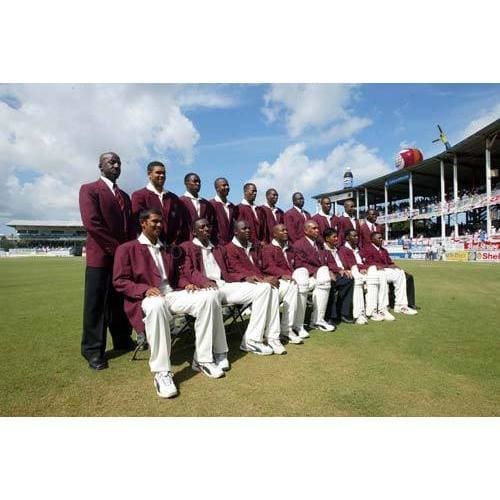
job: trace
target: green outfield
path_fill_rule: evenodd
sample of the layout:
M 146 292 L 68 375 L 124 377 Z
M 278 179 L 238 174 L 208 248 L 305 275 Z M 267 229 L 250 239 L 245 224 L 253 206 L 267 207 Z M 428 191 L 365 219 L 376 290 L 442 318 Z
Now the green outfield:
M 99 372 L 91 371 L 79 353 L 84 265 L 80 258 L 19 258 L 0 260 L 1 363 L 0 368 L 0 415 L 5 416 L 496 416 L 500 414 L 500 265 L 490 264 L 405 262 L 404 267 L 414 274 L 420 311 L 416 317 L 398 317 L 395 322 L 371 323 L 365 326 L 343 325 L 333 334 L 314 331 L 305 345 L 289 346 L 287 355 L 262 357 L 238 351 L 240 333 L 230 334 L 230 359 L 233 367 L 224 379 L 214 380 L 191 371 L 192 345 L 177 343 L 173 356 L 175 378 L 180 394 L 173 400 L 161 400 L 156 395 L 146 359 L 131 363 L 129 354 L 112 357 L 109 369 Z

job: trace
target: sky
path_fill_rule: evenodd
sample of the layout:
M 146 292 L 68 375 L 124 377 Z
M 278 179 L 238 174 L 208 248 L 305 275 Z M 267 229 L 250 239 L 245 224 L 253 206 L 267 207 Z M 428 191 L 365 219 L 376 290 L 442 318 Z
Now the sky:
M 236 204 L 242 199 L 242 185 L 248 181 L 256 182 L 259 202 L 263 202 L 265 190 L 273 186 L 280 194 L 278 205 L 285 210 L 290 207 L 292 192 L 301 191 L 305 196 L 307 209 L 316 212 L 316 205 L 311 195 L 341 189 L 344 169 L 350 166 L 356 185 L 394 170 L 394 156 L 403 147 L 417 147 L 427 159 L 443 150 L 443 145 L 431 143 L 438 135 L 436 124 L 443 126 L 451 145 L 500 117 L 500 84 L 270 84 L 1 84 L 0 90 L 0 233 L 11 233 L 4 223 L 12 219 L 79 219 L 78 192 L 80 185 L 98 178 L 98 155 L 105 151 L 115 151 L 122 158 L 122 174 L 117 183 L 129 193 L 146 185 L 145 167 L 150 160 L 162 160 L 167 166 L 167 188 L 180 195 L 184 192 L 183 177 L 188 172 L 198 172 L 202 181 L 201 195 L 208 199 L 214 196 L 213 181 L 218 175 L 227 177 L 231 187 L 229 198 Z

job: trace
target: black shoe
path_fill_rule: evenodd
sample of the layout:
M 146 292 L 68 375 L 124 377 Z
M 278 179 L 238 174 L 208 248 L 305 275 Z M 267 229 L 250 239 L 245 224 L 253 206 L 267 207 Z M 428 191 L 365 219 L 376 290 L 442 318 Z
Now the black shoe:
M 353 324 L 354 322 L 354 320 L 348 317 L 344 316 L 342 316 L 341 319 L 342 322 L 349 324 Z
M 108 367 L 108 361 L 103 357 L 99 354 L 94 354 L 96 355 L 91 356 L 89 360 L 88 361 L 90 369 L 99 370 L 107 369 Z

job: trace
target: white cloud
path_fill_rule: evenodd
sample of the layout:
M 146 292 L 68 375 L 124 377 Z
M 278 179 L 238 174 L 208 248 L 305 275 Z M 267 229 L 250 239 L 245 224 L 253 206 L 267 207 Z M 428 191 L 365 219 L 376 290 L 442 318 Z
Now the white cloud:
M 492 109 L 482 110 L 478 117 L 472 120 L 463 132 L 462 135 L 462 139 L 467 137 L 477 131 L 491 123 L 500 118 L 500 102 L 498 102 Z
M 78 215 L 77 193 L 79 185 L 98 177 L 97 160 L 102 151 L 116 151 L 122 159 L 124 174 L 122 182 L 125 188 L 136 188 L 144 183 L 144 158 L 149 158 L 152 150 L 162 159 L 170 155 L 180 156 L 186 164 L 192 161 L 196 144 L 200 136 L 194 124 L 182 112 L 183 103 L 190 106 L 227 107 L 232 101 L 224 98 L 222 92 L 172 85 L 52 85 L 0 85 L 0 173 L 0 211 L 16 217 L 22 213 L 24 217 L 73 217 Z M 33 175 L 25 177 L 25 171 L 31 171 Z
M 306 153 L 306 144 L 302 142 L 294 144 L 286 148 L 273 163 L 261 162 L 251 180 L 258 186 L 259 197 L 261 201 L 266 190 L 271 187 L 276 188 L 280 195 L 280 206 L 288 208 L 291 204 L 291 196 L 293 192 L 300 191 L 307 198 L 320 193 L 338 190 L 343 187 L 343 176 L 344 168 L 349 166 L 353 174 L 355 185 L 387 173 L 392 169 L 377 154 L 377 149 L 370 149 L 363 144 L 351 140 L 335 146 L 325 159 L 313 159 L 308 157 Z M 309 201 L 309 206 L 314 207 L 313 203 Z
M 273 84 L 264 97 L 265 105 L 262 110 L 267 119 L 271 123 L 283 118 L 290 136 L 295 139 L 309 129 L 322 132 L 322 140 L 326 142 L 335 142 L 350 137 L 372 123 L 370 119 L 355 116 L 350 108 L 356 99 L 357 93 L 357 85 L 337 84 Z

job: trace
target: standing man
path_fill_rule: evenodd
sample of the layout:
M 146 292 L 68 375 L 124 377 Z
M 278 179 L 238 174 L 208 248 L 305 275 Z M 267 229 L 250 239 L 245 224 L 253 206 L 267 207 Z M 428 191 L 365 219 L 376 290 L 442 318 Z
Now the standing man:
M 244 196 L 241 202 L 238 206 L 238 220 L 243 220 L 247 222 L 250 228 L 250 240 L 254 246 L 255 245 L 265 243 L 265 229 L 266 225 L 265 220 L 265 216 L 261 208 L 256 206 L 254 203 L 257 195 L 257 189 L 255 184 L 251 183 L 246 183 L 243 188 Z
M 325 332 L 335 331 L 336 327 L 325 321 L 325 317 L 331 285 L 331 274 L 328 267 L 327 255 L 318 241 L 319 231 L 318 224 L 313 220 L 307 220 L 303 226 L 303 237 L 295 242 L 293 246 L 295 257 L 294 267 L 295 271 L 293 276 L 297 283 L 299 288 L 299 306 L 302 314 L 302 318 L 304 318 L 308 292 L 312 291 L 313 307 L 310 323 L 312 327 Z
M 233 227 L 235 220 L 237 220 L 237 207 L 227 199 L 230 189 L 227 179 L 220 177 L 214 181 L 215 190 L 217 194 L 213 199 L 209 201 L 215 212 L 215 226 L 212 228 L 211 239 L 215 245 L 225 245 L 230 242 L 234 234 Z
M 371 243 L 371 235 L 375 232 L 382 234 L 384 233 L 384 229 L 382 225 L 376 223 L 377 219 L 379 215 L 378 211 L 374 209 L 369 209 L 366 214 L 366 220 L 362 222 L 360 226 L 361 242 L 363 242 L 363 246 Z
M 263 212 L 265 216 L 265 242 L 270 243 L 273 239 L 273 228 L 278 224 L 284 224 L 284 213 L 281 209 L 276 206 L 279 195 L 275 188 L 271 188 L 266 191 L 266 203 L 260 207 Z
M 115 350 L 131 350 L 136 346 L 131 338 L 131 328 L 123 309 L 123 297 L 117 293 L 112 284 L 112 274 L 115 252 L 119 245 L 135 237 L 130 199 L 128 195 L 117 186 L 116 182 L 121 172 L 121 160 L 116 153 L 108 152 L 100 155 L 99 164 L 101 175 L 100 180 L 80 186 L 79 203 L 82 222 L 87 232 L 86 249 L 86 262 L 82 337 L 81 346 L 81 353 L 87 360 L 91 369 L 100 370 L 109 367 L 105 354 L 107 328 L 109 328 Z
M 331 321 L 350 323 L 354 322 L 351 318 L 351 312 L 353 299 L 354 281 L 351 271 L 344 268 L 343 264 L 338 254 L 337 246 L 338 242 L 338 236 L 337 231 L 331 228 L 326 228 L 323 234 L 325 251 L 328 253 L 328 266 L 331 273 L 333 273 L 332 286 L 329 297 L 325 319 Z
M 179 244 L 182 241 L 181 236 L 182 230 L 186 223 L 184 220 L 184 211 L 178 196 L 175 194 L 164 189 L 164 185 L 166 180 L 166 172 L 165 165 L 159 161 L 151 161 L 147 167 L 147 173 L 149 181 L 146 187 L 136 191 L 132 195 L 132 209 L 138 235 L 141 231 L 138 217 L 140 212 L 149 208 L 155 208 L 161 211 L 163 223 L 160 237 L 160 241 L 165 245 Z
M 358 236 L 360 249 L 363 243 L 360 234 L 361 229 L 359 220 L 356 217 L 356 209 L 355 202 L 351 199 L 349 199 L 344 202 L 344 211 L 343 215 L 338 218 L 338 225 L 339 247 L 344 243 L 345 239 L 345 235 L 346 231 L 351 230 L 355 230 Z
M 279 339 L 280 335 L 279 304 L 279 280 L 275 277 L 266 275 L 261 271 L 259 246 L 254 246 L 250 240 L 250 226 L 245 220 L 240 220 L 235 223 L 234 238 L 225 248 L 227 252 L 227 267 L 230 281 L 255 283 L 259 286 L 271 287 L 271 292 L 266 311 L 262 311 L 262 318 L 261 327 L 257 328 L 251 332 L 246 332 L 240 346 L 241 350 L 261 355 L 282 354 L 286 352 Z
M 200 197 L 199 194 L 201 187 L 201 181 L 199 176 L 195 173 L 192 172 L 185 175 L 184 179 L 184 183 L 186 187 L 186 192 L 179 198 L 184 207 L 184 215 L 186 224 L 183 229 L 183 241 L 192 239 L 193 235 L 191 229 L 195 220 L 199 218 L 206 218 L 212 226 L 215 224 L 215 213 L 211 204 L 205 199 Z
M 158 237 L 161 233 L 162 215 L 160 211 L 153 208 L 144 211 L 139 215 L 142 231 L 138 238 L 122 245 L 117 249 L 113 275 L 114 287 L 125 295 L 125 310 L 135 328 L 146 332 L 151 347 L 149 364 L 154 376 L 154 383 L 158 396 L 165 398 L 173 397 L 177 394 L 170 363 L 171 340 L 169 323 L 172 315 L 177 313 L 188 314 L 195 317 L 195 350 L 192 366 L 193 370 L 203 373 L 212 379 L 224 376 L 222 362 L 227 359 L 227 346 L 218 291 L 214 290 L 198 290 L 195 285 L 187 285 L 183 291 L 176 291 L 179 264 L 175 260 L 174 253 L 171 248 L 165 250 Z
M 316 221 L 319 227 L 319 235 L 318 239 L 322 244 L 324 241 L 323 234 L 326 229 L 334 229 L 336 232 L 338 229 L 339 218 L 335 215 L 330 215 L 331 207 L 332 203 L 329 197 L 322 197 L 320 201 L 320 212 L 311 218 Z
M 292 197 L 293 207 L 284 214 L 284 224 L 286 225 L 288 232 L 289 240 L 292 244 L 300 239 L 304 237 L 304 223 L 311 218 L 310 212 L 303 210 L 304 202 L 304 196 L 299 192 L 295 192 Z

